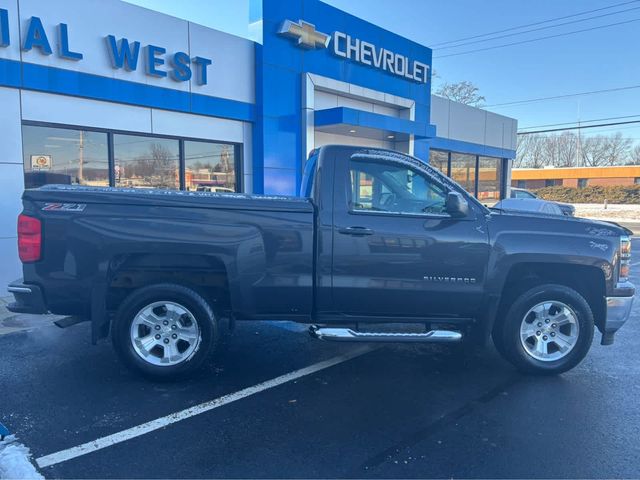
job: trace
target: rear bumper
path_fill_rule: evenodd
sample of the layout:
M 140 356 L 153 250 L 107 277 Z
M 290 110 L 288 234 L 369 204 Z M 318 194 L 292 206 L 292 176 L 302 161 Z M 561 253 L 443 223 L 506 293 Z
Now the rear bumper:
M 48 312 L 41 289 L 36 285 L 23 283 L 22 279 L 13 282 L 7 287 L 8 291 L 14 295 L 15 302 L 10 303 L 7 307 L 8 310 L 15 313 L 44 314 Z

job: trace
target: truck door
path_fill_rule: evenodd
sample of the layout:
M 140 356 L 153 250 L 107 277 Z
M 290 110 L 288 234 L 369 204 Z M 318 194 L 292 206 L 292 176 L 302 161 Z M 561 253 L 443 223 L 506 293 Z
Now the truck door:
M 447 194 L 453 187 L 447 180 L 414 163 L 398 160 L 404 158 L 394 153 L 350 150 L 346 158 L 335 161 L 332 287 L 333 306 L 336 312 L 357 316 L 404 317 L 447 316 L 473 316 L 481 307 L 488 254 L 488 237 L 483 210 L 479 205 L 469 204 L 469 214 L 463 218 L 454 218 L 446 212 L 445 202 Z

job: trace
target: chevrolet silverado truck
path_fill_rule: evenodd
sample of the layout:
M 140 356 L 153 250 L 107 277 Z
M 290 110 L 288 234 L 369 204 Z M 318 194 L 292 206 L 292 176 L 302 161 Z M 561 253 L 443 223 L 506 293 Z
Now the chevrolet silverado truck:
M 636 288 L 628 281 L 631 251 L 630 232 L 614 224 L 568 217 L 487 209 L 455 182 L 419 160 L 397 152 L 360 147 L 328 146 L 313 151 L 306 163 L 299 197 L 56 185 L 25 191 L 18 223 L 19 254 L 23 265 L 23 278 L 8 287 L 16 299 L 8 308 L 14 312 L 65 314 L 59 327 L 89 320 L 93 343 L 110 335 L 115 351 L 127 366 L 147 376 L 165 378 L 185 375 L 200 367 L 207 356 L 220 347 L 238 320 L 279 320 L 309 323 L 311 335 L 328 341 L 456 343 L 481 346 L 491 338 L 501 355 L 523 372 L 557 374 L 576 366 L 587 355 L 596 328 L 602 333 L 602 344 L 613 344 L 614 334 L 628 319 Z

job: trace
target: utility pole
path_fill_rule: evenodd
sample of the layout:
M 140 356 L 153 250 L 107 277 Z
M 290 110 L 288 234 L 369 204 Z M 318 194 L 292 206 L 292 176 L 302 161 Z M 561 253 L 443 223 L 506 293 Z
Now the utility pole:
M 83 174 L 84 152 L 84 133 L 82 130 L 78 133 L 80 134 L 79 139 L 79 155 L 78 176 L 78 183 L 83 183 Z
M 582 162 L 581 161 L 581 156 L 582 158 L 581 151 L 582 150 L 581 143 L 581 130 L 580 126 L 581 106 L 581 102 L 582 101 L 578 100 L 578 123 L 577 136 L 576 163 L 576 167 L 580 167 Z

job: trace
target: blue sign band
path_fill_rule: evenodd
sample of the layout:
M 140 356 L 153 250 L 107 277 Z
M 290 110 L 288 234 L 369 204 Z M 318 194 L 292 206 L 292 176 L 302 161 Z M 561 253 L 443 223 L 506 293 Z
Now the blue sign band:
M 256 107 L 249 103 L 154 86 L 40 65 L 4 59 L 0 59 L 0 86 L 4 86 L 93 99 L 145 107 L 162 109 L 242 121 L 254 122 L 256 117 Z

